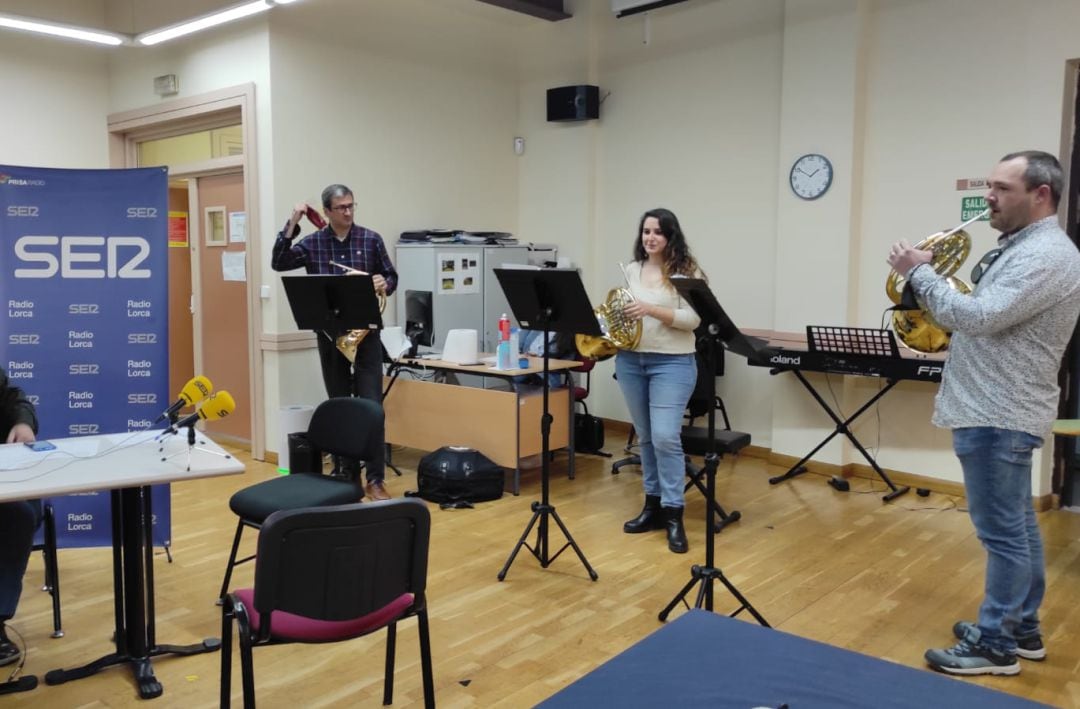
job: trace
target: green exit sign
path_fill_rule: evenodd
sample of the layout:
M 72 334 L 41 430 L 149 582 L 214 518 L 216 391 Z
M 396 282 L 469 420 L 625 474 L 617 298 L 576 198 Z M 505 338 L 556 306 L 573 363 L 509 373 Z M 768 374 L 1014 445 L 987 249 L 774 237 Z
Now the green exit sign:
M 961 215 L 960 220 L 963 222 L 969 221 L 987 209 L 987 203 L 985 197 L 979 196 L 962 197 Z M 989 221 L 989 214 L 985 214 L 979 221 Z

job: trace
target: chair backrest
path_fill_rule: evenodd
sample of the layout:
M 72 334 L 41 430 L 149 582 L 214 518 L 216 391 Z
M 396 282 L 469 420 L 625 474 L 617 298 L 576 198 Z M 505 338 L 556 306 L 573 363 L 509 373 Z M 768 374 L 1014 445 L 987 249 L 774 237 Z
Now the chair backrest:
M 271 514 L 260 529 L 257 550 L 253 604 L 263 618 L 271 618 L 272 611 L 283 611 L 313 619 L 335 621 L 354 619 L 376 611 L 407 592 L 413 594 L 415 608 L 424 607 L 430 530 L 430 514 L 425 503 L 417 499 L 404 498 L 379 502 L 281 511 Z
M 310 444 L 317 451 L 364 461 L 376 460 L 385 455 L 385 420 L 383 408 L 378 402 L 356 397 L 338 397 L 329 399 L 319 404 L 313 413 L 307 433 Z

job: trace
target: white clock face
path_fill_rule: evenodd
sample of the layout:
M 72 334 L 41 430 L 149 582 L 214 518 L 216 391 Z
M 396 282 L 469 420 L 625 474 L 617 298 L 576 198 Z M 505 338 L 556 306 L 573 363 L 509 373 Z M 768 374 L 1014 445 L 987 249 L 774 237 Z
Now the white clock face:
M 792 191 L 801 199 L 812 200 L 821 197 L 828 189 L 831 184 L 833 174 L 832 165 L 827 158 L 819 154 L 808 154 L 802 156 L 795 161 L 790 173 L 789 180 Z

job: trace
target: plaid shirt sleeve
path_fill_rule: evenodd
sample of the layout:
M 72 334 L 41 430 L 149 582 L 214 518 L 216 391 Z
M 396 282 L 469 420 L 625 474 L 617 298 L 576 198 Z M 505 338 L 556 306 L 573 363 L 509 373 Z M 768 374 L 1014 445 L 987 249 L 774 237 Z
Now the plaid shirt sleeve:
M 272 252 L 272 268 L 276 271 L 287 271 L 307 266 L 307 253 L 302 240 L 298 243 L 294 244 L 292 240 L 300 231 L 299 224 L 294 228 L 292 237 L 286 238 L 285 233 L 288 223 L 278 233 Z
M 381 236 L 373 232 L 375 239 L 375 252 L 380 264 L 379 271 L 386 281 L 386 294 L 390 295 L 395 292 L 398 284 L 398 275 L 394 266 L 390 259 L 384 242 Z

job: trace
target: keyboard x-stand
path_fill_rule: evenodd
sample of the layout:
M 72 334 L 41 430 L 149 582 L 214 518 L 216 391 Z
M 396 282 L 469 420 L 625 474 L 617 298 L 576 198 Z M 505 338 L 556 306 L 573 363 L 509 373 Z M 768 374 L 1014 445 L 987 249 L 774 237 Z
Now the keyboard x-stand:
M 859 328 L 807 326 L 806 350 L 798 342 L 776 346 L 771 343 L 748 358 L 748 364 L 769 367 L 772 375 L 790 371 L 834 422 L 836 428 L 812 450 L 783 474 L 769 479 L 770 484 L 777 484 L 807 472 L 806 463 L 836 436 L 842 434 L 848 438 L 890 490 L 883 498 L 886 503 L 908 492 L 910 486 L 897 486 L 858 440 L 851 430 L 852 423 L 886 394 L 901 380 L 940 382 L 944 359 L 934 356 L 901 356 L 892 331 Z M 805 371 L 879 377 L 887 383 L 857 410 L 845 419 L 840 417 L 806 378 Z

